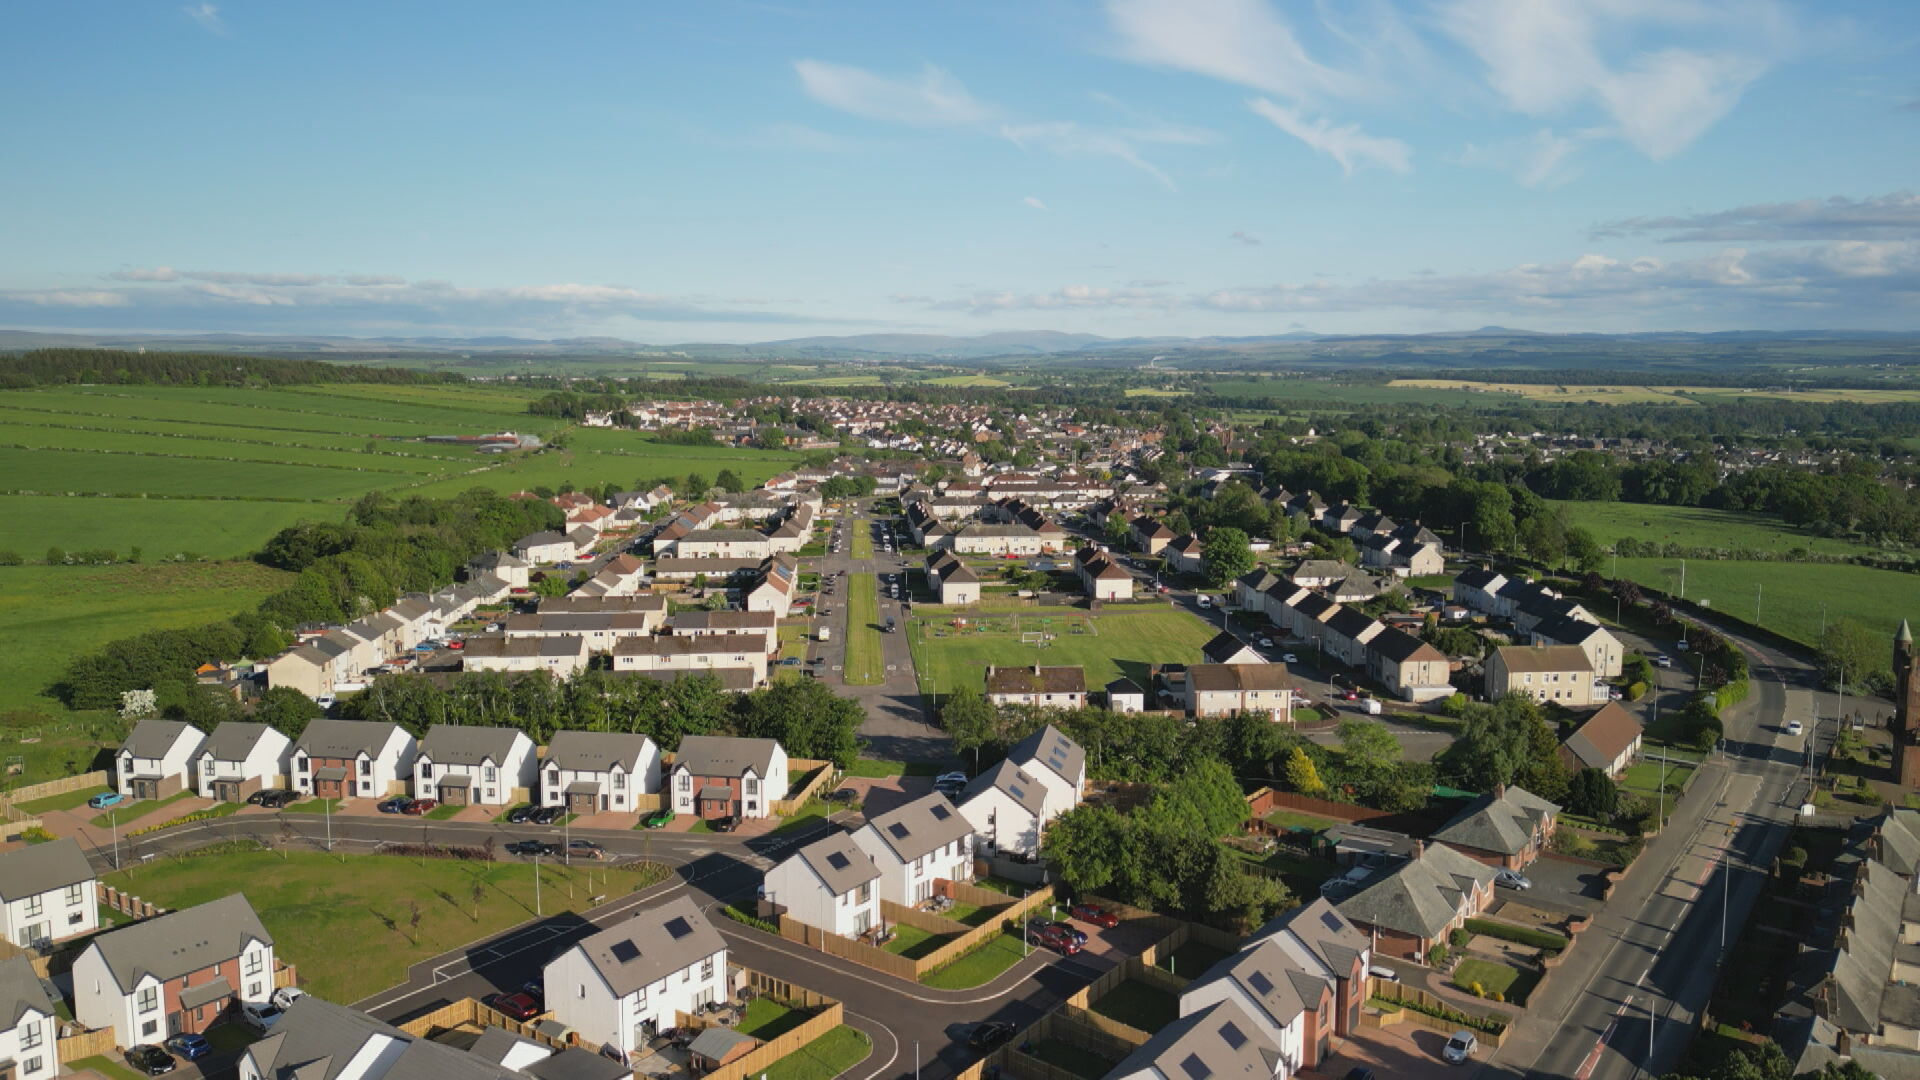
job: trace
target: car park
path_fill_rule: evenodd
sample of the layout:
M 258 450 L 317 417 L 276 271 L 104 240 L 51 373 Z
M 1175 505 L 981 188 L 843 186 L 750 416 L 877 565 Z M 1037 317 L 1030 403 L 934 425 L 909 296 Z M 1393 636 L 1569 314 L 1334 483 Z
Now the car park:
M 169 1037 L 163 1045 L 165 1050 L 189 1061 L 197 1060 L 211 1052 L 211 1044 L 203 1035 L 191 1033 L 181 1033 Z
M 383 814 L 401 814 L 406 813 L 413 800 L 403 796 L 398 796 L 381 801 L 377 806 L 377 810 Z
M 1503 869 L 1496 870 L 1495 881 L 1496 885 L 1520 891 L 1531 889 L 1531 881 L 1523 875 L 1510 869 Z
M 128 1064 L 139 1073 L 150 1076 L 156 1076 L 171 1073 L 176 1067 L 176 1062 L 173 1056 L 159 1046 L 147 1044 L 135 1046 L 126 1050 L 124 1057 Z
M 1119 918 L 1115 913 L 1091 904 L 1082 903 L 1071 906 L 1069 910 L 1070 916 L 1081 921 L 1104 928 L 1113 928 L 1119 925 Z
M 91 809 L 102 809 L 114 806 L 124 801 L 124 796 L 116 792 L 106 792 L 90 797 L 87 804 Z
M 1442 1049 L 1442 1058 L 1450 1064 L 1461 1064 L 1470 1060 L 1477 1047 L 1477 1039 L 1470 1031 L 1460 1030 L 1454 1033 Z

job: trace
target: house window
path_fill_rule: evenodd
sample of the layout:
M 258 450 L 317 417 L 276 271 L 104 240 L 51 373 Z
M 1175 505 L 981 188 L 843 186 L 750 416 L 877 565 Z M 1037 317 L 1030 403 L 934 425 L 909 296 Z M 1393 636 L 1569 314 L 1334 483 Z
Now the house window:
M 158 987 L 148 986 L 140 990 L 137 1003 L 137 1011 L 143 1013 L 153 1011 L 158 1008 Z
M 38 1057 L 34 1057 L 26 1060 L 24 1066 L 24 1075 L 30 1076 L 40 1071 L 44 1063 L 42 1058 Z
M 27 918 L 37 917 L 43 913 L 44 905 L 44 898 L 42 894 L 36 894 L 25 899 L 24 914 Z
M 359 774 L 363 777 L 371 776 L 371 763 L 369 759 L 362 758 L 359 762 Z
M 680 791 L 688 793 L 691 789 L 691 773 L 683 772 L 678 776 L 678 786 Z
M 307 771 L 308 765 L 307 759 L 303 756 L 297 756 L 294 761 L 294 767 L 296 772 L 303 773 Z
M 714 974 L 714 962 L 711 956 L 702 961 L 701 972 L 702 981 L 711 980 Z
M 141 1032 L 144 1037 L 150 1037 L 156 1035 L 158 1028 L 158 1023 L 154 1020 L 147 1020 L 141 1026 Z
M 486 766 L 483 770 L 483 783 L 492 784 L 496 782 L 496 769 L 492 766 Z
M 747 778 L 744 782 L 744 793 L 750 796 L 758 794 L 758 780 L 751 778 Z
M 24 1051 L 35 1049 L 40 1045 L 44 1037 L 41 1023 L 36 1021 L 25 1025 L 19 1029 L 19 1050 Z
M 622 772 L 616 772 L 612 774 L 612 787 L 617 791 L 626 789 L 626 774 Z
M 264 966 L 264 953 L 256 950 L 247 953 L 244 960 L 243 974 L 247 976 L 256 976 L 262 973 Z

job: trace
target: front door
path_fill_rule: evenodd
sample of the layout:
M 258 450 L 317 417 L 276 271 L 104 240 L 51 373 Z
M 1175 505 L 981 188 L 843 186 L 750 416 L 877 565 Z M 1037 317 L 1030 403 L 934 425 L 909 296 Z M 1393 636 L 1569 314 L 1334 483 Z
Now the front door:
M 239 801 L 239 784 L 231 781 L 217 781 L 214 785 L 214 796 L 216 800 L 224 802 L 232 802 Z
M 442 789 L 441 793 L 443 802 L 447 805 L 462 806 L 468 805 L 469 793 L 469 788 L 455 786 Z
M 132 799 L 137 800 L 152 800 L 157 798 L 157 782 L 150 779 L 136 779 L 131 781 Z

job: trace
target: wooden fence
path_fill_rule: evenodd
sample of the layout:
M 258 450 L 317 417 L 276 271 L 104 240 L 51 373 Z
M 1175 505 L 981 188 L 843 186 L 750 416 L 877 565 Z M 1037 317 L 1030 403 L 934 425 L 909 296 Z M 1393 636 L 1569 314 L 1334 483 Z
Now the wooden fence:
M 1396 813 L 1263 787 L 1246 796 L 1250 816 L 1249 831 L 1272 833 L 1279 832 L 1261 819 L 1276 809 L 1290 809 L 1347 823 L 1362 824 L 1369 827 L 1399 832 L 1418 837 L 1425 837 L 1442 825 L 1451 814 L 1455 805 L 1443 800 L 1437 801 L 1435 806 L 1415 811 Z
M 1499 1032 L 1489 1031 L 1477 1026 L 1471 1028 L 1478 1041 L 1492 1048 L 1500 1047 L 1511 1020 L 1504 1014 L 1473 1014 L 1453 1003 L 1428 992 L 1396 982 L 1370 979 L 1372 986 L 1369 996 L 1423 1008 L 1449 1010 L 1470 1017 L 1497 1022 L 1503 1029 Z M 1446 1019 L 1409 1007 L 1382 1011 L 1376 1015 L 1368 1011 L 1362 1015 L 1362 1027 L 1380 1028 L 1403 1022 L 1411 1022 L 1428 1029 L 1450 1034 L 1464 1027 L 1459 1021 Z
M 112 1055 L 118 1046 L 113 1029 L 107 1028 L 65 1036 L 56 1040 L 57 1059 L 63 1066 L 81 1058 Z
M 880 972 L 908 980 L 918 980 L 918 968 L 914 961 L 869 944 L 803 923 L 782 913 L 778 918 L 779 934 L 787 940 L 843 958 Z
M 803 787 L 791 793 L 788 798 L 773 801 L 770 808 L 775 815 L 784 816 L 798 812 L 816 795 L 821 787 L 837 778 L 838 770 L 831 761 L 813 759 L 789 759 L 789 774 L 807 775 L 810 771 L 812 775 Z
M 167 909 L 108 885 L 96 882 L 96 886 L 100 904 L 137 920 L 150 918 L 167 913 Z
M 773 1064 L 837 1027 L 843 1022 L 843 1007 L 838 1000 L 749 969 L 742 969 L 747 977 L 747 984 L 763 994 L 790 1007 L 818 1010 L 813 1015 L 796 1027 L 771 1040 L 765 1042 L 745 1055 L 702 1074 L 702 1080 L 745 1080 L 770 1068 Z M 692 1018 L 680 1014 L 683 1027 Z
M 11 817 L 19 811 L 9 805 L 0 805 L 0 811 L 9 816 L 8 820 L 0 821 L 0 842 L 12 841 L 28 831 L 43 827 L 43 822 L 41 818 L 30 816 Z
M 865 943 L 804 924 L 783 913 L 778 916 L 779 933 L 785 939 L 850 960 L 886 974 L 915 981 L 994 939 L 1012 925 L 1016 930 L 1028 912 L 1052 900 L 1053 886 L 1043 886 L 1022 900 L 963 883 L 939 879 L 935 890 L 960 902 L 992 909 L 992 914 L 978 926 L 970 926 L 941 916 L 882 900 L 882 921 L 907 925 L 938 935 L 951 935 L 951 941 L 929 953 L 913 960 Z
M 430 1039 L 446 1031 L 464 1026 L 479 1027 L 499 1027 L 534 1042 L 558 1050 L 576 1045 L 577 1037 L 570 1031 L 565 1039 L 542 1033 L 537 1026 L 540 1021 L 550 1018 L 551 1013 L 543 1013 L 528 1022 L 519 1021 L 472 998 L 463 998 L 399 1025 L 401 1030 L 418 1038 Z
M 11 806 L 44 798 L 97 787 L 109 786 L 109 774 L 104 771 L 95 771 L 22 787 L 0 795 L 0 805 Z

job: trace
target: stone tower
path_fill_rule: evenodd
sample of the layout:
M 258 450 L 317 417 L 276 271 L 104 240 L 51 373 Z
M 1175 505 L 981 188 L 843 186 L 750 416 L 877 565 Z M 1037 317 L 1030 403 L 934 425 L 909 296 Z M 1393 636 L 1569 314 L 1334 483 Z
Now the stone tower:
M 1900 786 L 1912 786 L 1920 782 L 1920 655 L 1916 654 L 1913 637 L 1908 621 L 1903 619 L 1894 641 L 1892 666 L 1895 679 L 1895 712 L 1892 725 L 1895 779 Z

